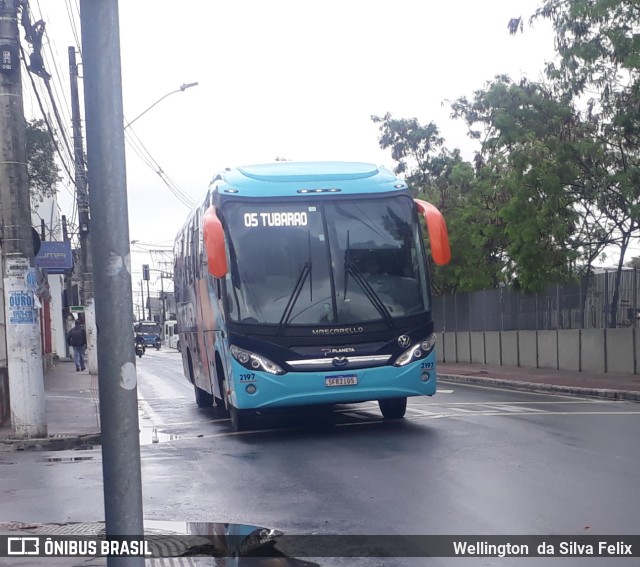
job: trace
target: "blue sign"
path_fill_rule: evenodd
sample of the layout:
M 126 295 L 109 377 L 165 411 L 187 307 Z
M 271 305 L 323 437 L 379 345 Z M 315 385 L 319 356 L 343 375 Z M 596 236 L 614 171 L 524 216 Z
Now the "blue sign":
M 9 320 L 10 324 L 32 324 L 35 322 L 34 313 L 34 304 L 32 294 L 24 291 L 9 291 L 9 311 L 10 315 Z
M 35 258 L 35 265 L 40 268 L 46 269 L 49 274 L 65 274 L 70 273 L 73 269 L 73 259 L 70 242 L 43 241 L 39 251 Z

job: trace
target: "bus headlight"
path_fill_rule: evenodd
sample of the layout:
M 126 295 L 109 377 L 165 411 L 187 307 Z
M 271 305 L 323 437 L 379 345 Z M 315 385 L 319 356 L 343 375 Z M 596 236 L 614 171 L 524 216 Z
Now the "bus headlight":
M 284 374 L 284 371 L 276 364 L 266 358 L 246 350 L 240 348 L 231 344 L 230 351 L 235 360 L 244 367 L 251 370 L 262 370 L 271 374 L 279 375 Z
M 399 356 L 394 363 L 394 366 L 403 366 L 428 355 L 434 348 L 436 341 L 436 334 L 431 334 L 430 336 L 416 344 L 414 344 Z

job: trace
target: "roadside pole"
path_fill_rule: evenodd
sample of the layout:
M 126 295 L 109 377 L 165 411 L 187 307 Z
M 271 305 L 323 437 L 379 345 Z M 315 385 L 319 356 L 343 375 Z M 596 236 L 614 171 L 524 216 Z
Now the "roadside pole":
M 142 309 L 141 321 L 145 319 L 145 312 L 144 293 L 144 287 L 142 279 L 140 282 L 141 293 Z
M 98 350 L 99 384 L 106 536 L 139 536 L 144 533 L 142 500 L 136 368 L 132 333 L 133 317 L 125 159 L 118 4 L 117 0 L 81 0 L 80 8 L 83 54 L 84 95 L 86 118 L 88 173 L 90 208 L 93 212 L 91 250 L 93 261 Z M 108 566 L 144 567 L 144 557 L 108 557 Z
M 150 272 L 148 264 L 142 265 L 143 273 L 143 280 L 147 282 L 147 292 L 148 314 L 148 321 L 152 321 L 151 308 L 150 287 L 149 289 Z
M 90 215 L 89 201 L 81 124 L 80 108 L 78 90 L 78 72 L 75 48 L 71 45 L 68 49 L 70 76 L 70 85 L 74 149 L 75 181 L 78 206 L 81 280 L 81 302 L 84 308 L 84 317 L 87 340 L 87 366 L 90 374 L 98 374 L 97 355 L 97 338 L 95 316 L 92 261 L 89 244 L 90 234 Z
M 40 335 L 39 314 L 34 302 L 36 269 L 32 267 L 34 251 L 31 226 L 29 186 L 26 159 L 25 124 L 22 95 L 17 18 L 17 0 L 4 0 L 0 5 L 0 54 L 2 58 L 0 69 L 0 220 L 2 228 L 1 239 L 5 311 L 7 356 L 12 431 L 16 438 L 46 437 L 47 433 L 41 339 Z
M 66 309 L 64 313 L 64 331 L 65 337 L 71 326 L 70 323 L 69 318 L 71 314 L 71 309 L 73 294 L 73 287 L 72 274 L 67 272 L 64 277 L 65 285 L 66 305 Z M 62 223 L 63 239 L 64 242 L 70 242 L 67 225 L 66 215 L 62 215 L 61 218 Z M 65 358 L 73 360 L 73 354 L 70 347 L 65 340 Z

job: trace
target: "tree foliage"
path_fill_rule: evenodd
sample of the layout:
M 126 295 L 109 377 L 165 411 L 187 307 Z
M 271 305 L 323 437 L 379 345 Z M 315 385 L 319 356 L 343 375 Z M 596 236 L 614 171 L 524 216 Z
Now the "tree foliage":
M 472 163 L 463 161 L 458 150 L 449 150 L 435 123 L 420 125 L 416 119 L 393 119 L 390 114 L 372 119 L 380 125 L 380 146 L 391 150 L 397 173 L 405 175 L 421 194 L 444 210 L 452 240 L 453 265 L 435 272 L 440 289 L 474 290 L 482 286 L 510 283 L 530 292 L 589 270 L 594 261 L 613 245 L 619 246 L 619 277 L 629 244 L 640 232 L 640 12 L 636 0 L 544 0 L 532 19 L 548 19 L 554 27 L 557 59 L 547 64 L 545 81 L 513 80 L 506 76 L 498 76 L 468 97 L 462 96 L 451 103 L 452 116 L 467 123 L 469 137 L 479 145 Z M 511 18 L 507 27 L 512 35 L 523 31 L 523 18 Z M 618 277 L 612 303 L 617 303 Z
M 547 65 L 547 77 L 567 93 L 573 102 L 581 107 L 581 114 L 588 130 L 588 142 L 592 150 L 592 157 L 585 160 L 581 179 L 590 208 L 591 220 L 608 244 L 616 244 L 619 248 L 618 268 L 612 304 L 616 306 L 625 254 L 633 237 L 637 237 L 640 227 L 640 13 L 636 0 L 546 0 L 533 17 L 550 20 L 556 35 L 556 48 L 560 62 Z M 615 324 L 616 312 L 611 310 L 611 323 Z
M 435 271 L 436 291 L 470 291 L 512 282 L 526 291 L 537 291 L 551 281 L 559 281 L 570 277 L 572 263 L 578 254 L 572 238 L 578 218 L 571 207 L 571 195 L 563 192 L 563 184 L 575 180 L 575 170 L 567 157 L 570 153 L 566 146 L 566 129 L 572 118 L 571 113 L 540 86 L 523 81 L 516 85 L 506 77 L 498 77 L 468 99 L 463 97 L 451 103 L 453 116 L 466 122 L 471 137 L 481 144 L 473 163 L 465 162 L 458 150 L 447 150 L 435 124 L 421 127 L 416 119 L 398 120 L 388 115 L 373 118 L 380 126 L 380 146 L 391 149 L 398 166 L 395 173 L 408 173 L 407 180 L 425 198 L 439 207 L 447 220 L 452 246 L 452 264 Z
M 481 288 L 495 284 L 497 265 L 486 261 L 491 252 L 485 249 L 486 239 L 471 221 L 475 176 L 472 164 L 464 161 L 458 151 L 449 152 L 444 146 L 444 140 L 434 122 L 424 126 L 416 119 L 395 119 L 388 113 L 382 117 L 372 116 L 372 120 L 379 125 L 379 143 L 383 149 L 390 149 L 393 158 L 396 162 L 395 172 L 406 177 L 415 194 L 435 204 L 446 217 L 453 255 L 450 263 L 446 266 L 433 266 L 433 286 L 437 293 L 449 293 Z M 472 271 L 468 266 L 476 266 Z
M 43 120 L 32 120 L 26 123 L 26 144 L 27 166 L 30 184 L 30 190 L 32 205 L 37 209 L 37 203 L 41 202 L 57 193 L 57 184 L 60 180 L 60 171 L 55 159 L 55 146 L 54 141 Z

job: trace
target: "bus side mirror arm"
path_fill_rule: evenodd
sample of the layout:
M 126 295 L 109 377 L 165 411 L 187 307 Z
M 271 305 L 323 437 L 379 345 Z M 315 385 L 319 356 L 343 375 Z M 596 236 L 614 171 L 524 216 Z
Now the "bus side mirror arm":
M 224 277 L 228 271 L 226 252 L 224 231 L 220 220 L 217 215 L 215 207 L 211 206 L 207 211 L 203 220 L 203 237 L 205 249 L 207 254 L 208 270 L 211 275 L 218 278 Z
M 441 265 L 445 265 L 451 261 L 451 255 L 447 227 L 442 213 L 432 204 L 420 199 L 414 199 L 419 211 L 423 216 L 427 226 L 432 256 L 436 264 Z

